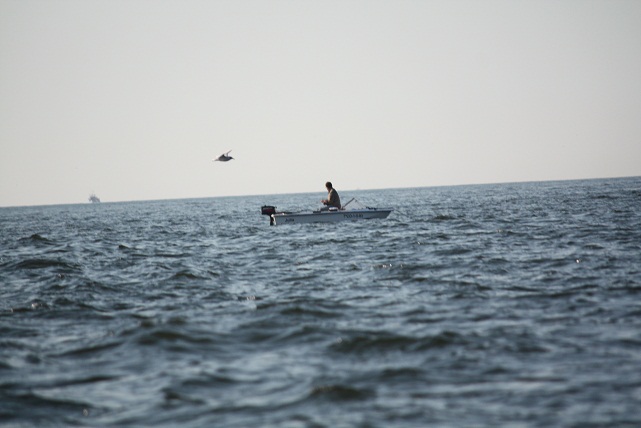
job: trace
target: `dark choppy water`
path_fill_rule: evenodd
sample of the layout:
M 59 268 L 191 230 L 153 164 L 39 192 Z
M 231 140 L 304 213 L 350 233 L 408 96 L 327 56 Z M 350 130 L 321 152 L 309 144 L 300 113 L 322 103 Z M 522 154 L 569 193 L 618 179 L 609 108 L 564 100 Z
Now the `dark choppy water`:
M 369 205 L 397 207 L 388 219 L 365 222 L 268 227 L 268 219 L 259 215 L 261 204 L 274 204 L 284 209 L 314 208 L 320 194 L 0 209 L 0 425 L 25 426 L 417 427 L 422 426 L 641 426 L 641 178 L 626 179 L 341 192 L 344 201 L 354 195 Z

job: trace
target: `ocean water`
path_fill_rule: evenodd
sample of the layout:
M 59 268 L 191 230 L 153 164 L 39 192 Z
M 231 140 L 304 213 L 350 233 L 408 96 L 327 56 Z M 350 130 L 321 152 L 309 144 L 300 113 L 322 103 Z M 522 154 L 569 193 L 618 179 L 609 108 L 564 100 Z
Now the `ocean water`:
M 268 218 L 260 215 L 260 205 L 269 204 L 290 210 L 316 208 L 323 193 L 163 201 L 10 208 L 0 208 L 0 425 L 10 427 L 50 426 L 259 427 L 424 427 L 507 426 L 538 427 L 641 426 L 641 178 L 340 192 L 343 201 L 355 197 L 368 206 L 394 206 L 389 219 L 332 224 L 269 226 Z

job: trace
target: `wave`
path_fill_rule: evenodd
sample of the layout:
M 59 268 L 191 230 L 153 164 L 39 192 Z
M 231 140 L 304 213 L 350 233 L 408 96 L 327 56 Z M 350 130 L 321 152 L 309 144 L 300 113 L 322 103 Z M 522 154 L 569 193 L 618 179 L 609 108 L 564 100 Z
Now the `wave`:
M 375 396 L 375 390 L 367 388 L 359 388 L 350 385 L 336 384 L 329 384 L 325 385 L 320 385 L 312 388 L 309 394 L 309 398 L 316 400 L 323 400 L 339 402 L 359 400 L 366 400 Z
M 31 242 L 32 243 L 51 244 L 55 244 L 54 242 L 39 234 L 33 234 L 31 236 L 19 239 L 18 242 L 25 243 Z
M 79 272 L 83 269 L 79 264 L 59 259 L 54 259 L 38 258 L 36 259 L 28 259 L 13 263 L 12 268 L 18 270 L 33 270 L 53 268 L 65 273 Z
M 464 343 L 465 339 L 460 334 L 449 331 L 444 331 L 438 334 L 427 336 L 418 337 L 387 333 L 366 334 L 358 333 L 342 337 L 331 345 L 331 349 L 337 352 L 351 354 L 359 354 L 394 352 L 411 351 L 424 351 L 430 349 L 442 348 L 452 345 Z
M 5 423 L 17 422 L 17 426 L 26 426 L 27 423 L 37 426 L 45 426 L 50 425 L 52 421 L 73 420 L 75 419 L 77 424 L 82 418 L 90 415 L 96 407 L 89 402 L 78 400 L 57 398 L 55 392 L 48 393 L 44 392 L 34 392 L 30 390 L 24 391 L 21 387 L 16 387 L 8 389 L 4 385 L 0 397 L 2 404 L 0 411 L 0 415 Z M 29 409 L 29 412 L 25 412 L 24 409 Z

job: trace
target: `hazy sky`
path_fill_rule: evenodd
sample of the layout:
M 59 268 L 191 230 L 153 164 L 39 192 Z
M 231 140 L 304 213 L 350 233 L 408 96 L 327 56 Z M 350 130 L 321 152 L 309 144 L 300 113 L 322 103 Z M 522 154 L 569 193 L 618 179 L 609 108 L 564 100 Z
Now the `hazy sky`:
M 103 0 L 0 0 L 0 206 L 85 202 L 93 190 L 104 201 L 163 199 L 318 191 L 323 197 L 325 180 L 332 180 L 338 190 L 590 178 L 641 175 L 641 1 L 485 0 L 363 1 L 243 0 Z M 235 160 L 215 164 L 211 159 L 231 149 Z

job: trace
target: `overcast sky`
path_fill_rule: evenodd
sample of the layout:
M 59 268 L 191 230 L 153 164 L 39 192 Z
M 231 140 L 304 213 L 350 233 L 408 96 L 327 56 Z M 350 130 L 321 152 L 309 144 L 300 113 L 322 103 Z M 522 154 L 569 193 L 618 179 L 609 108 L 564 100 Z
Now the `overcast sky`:
M 308 1 L 296 0 L 165 1 L 161 0 L 0 0 L 0 206 L 84 203 L 92 190 L 104 201 L 117 201 L 306 192 L 325 193 L 324 182 L 330 179 L 339 191 L 344 190 L 632 176 L 641 175 L 641 1 L 539 0 Z M 225 163 L 211 160 L 229 149 L 235 160 Z

